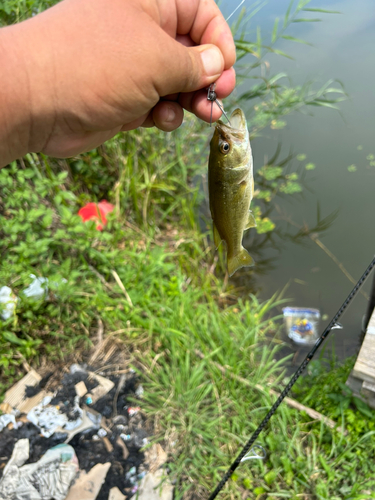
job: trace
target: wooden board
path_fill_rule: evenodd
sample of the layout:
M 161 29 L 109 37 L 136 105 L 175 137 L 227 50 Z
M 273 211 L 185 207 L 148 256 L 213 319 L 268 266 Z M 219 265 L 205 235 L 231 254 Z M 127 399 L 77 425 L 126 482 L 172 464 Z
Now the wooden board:
M 374 310 L 370 319 L 367 329 L 365 337 L 352 373 L 356 377 L 361 379 L 371 384 L 375 384 L 375 310 Z

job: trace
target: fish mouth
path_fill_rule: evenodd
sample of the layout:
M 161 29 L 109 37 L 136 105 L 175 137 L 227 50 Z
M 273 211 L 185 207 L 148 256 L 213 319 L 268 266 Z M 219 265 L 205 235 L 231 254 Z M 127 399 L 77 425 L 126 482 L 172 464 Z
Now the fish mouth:
M 222 120 L 218 120 L 217 125 L 220 129 L 225 129 L 242 131 L 246 131 L 247 129 L 247 125 L 246 118 L 244 113 L 240 108 L 236 108 L 232 113 L 230 116 L 228 124 L 223 122 Z
M 245 116 L 243 112 L 240 108 L 236 108 L 232 113 L 230 117 L 230 124 L 231 128 L 237 129 L 240 130 L 245 130 L 247 129 L 247 125 Z

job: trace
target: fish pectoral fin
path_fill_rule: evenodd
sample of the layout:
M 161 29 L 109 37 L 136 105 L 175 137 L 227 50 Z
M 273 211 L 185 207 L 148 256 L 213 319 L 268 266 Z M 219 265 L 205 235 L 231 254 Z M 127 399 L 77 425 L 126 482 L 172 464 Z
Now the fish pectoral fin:
M 214 222 L 213 224 L 213 228 L 214 242 L 216 249 L 219 247 L 222 241 L 222 239 L 216 226 Z
M 255 227 L 257 226 L 255 218 L 252 212 L 250 210 L 248 213 L 248 219 L 245 228 L 245 230 L 250 228 Z
M 227 264 L 229 276 L 231 276 L 239 269 L 243 267 L 249 267 L 254 265 L 255 263 L 253 259 L 244 247 L 242 247 L 239 253 L 232 257 L 228 257 L 228 261 Z

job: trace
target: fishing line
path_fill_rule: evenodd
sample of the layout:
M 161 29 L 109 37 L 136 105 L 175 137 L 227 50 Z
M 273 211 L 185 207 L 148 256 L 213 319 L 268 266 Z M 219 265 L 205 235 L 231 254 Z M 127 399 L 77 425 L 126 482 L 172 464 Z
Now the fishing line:
M 227 22 L 233 15 L 241 6 L 245 1 L 246 0 L 242 0 L 241 2 L 235 9 L 226 19 L 225 21 Z
M 210 126 L 212 126 L 212 122 L 213 104 L 215 102 L 219 108 L 226 118 L 230 125 L 230 121 L 223 107 L 220 103 L 217 98 L 217 95 L 215 91 L 216 83 L 212 83 L 208 88 L 207 98 L 211 103 L 211 105 Z M 243 5 L 246 0 L 242 0 L 240 3 L 225 20 L 227 22 L 239 8 Z
M 352 290 L 348 296 L 324 331 L 293 376 L 256 430 L 252 435 L 226 473 L 214 491 L 207 500 L 214 500 L 222 489 L 230 477 L 246 456 L 249 450 L 253 447 L 256 440 L 267 424 L 304 370 L 311 360 L 320 346 L 328 336 L 332 329 L 342 328 L 338 320 L 357 293 L 372 270 L 375 266 L 375 256 L 364 273 Z

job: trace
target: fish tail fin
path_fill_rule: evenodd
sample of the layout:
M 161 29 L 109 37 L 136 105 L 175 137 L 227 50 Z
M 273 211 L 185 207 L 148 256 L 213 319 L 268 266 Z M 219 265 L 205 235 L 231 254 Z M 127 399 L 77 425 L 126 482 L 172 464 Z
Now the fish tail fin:
M 228 256 L 228 264 L 227 262 L 229 276 L 231 276 L 239 269 L 243 267 L 249 267 L 254 265 L 255 263 L 253 259 L 244 247 L 242 247 L 239 253 L 233 256 Z

